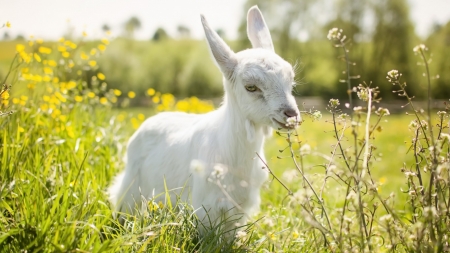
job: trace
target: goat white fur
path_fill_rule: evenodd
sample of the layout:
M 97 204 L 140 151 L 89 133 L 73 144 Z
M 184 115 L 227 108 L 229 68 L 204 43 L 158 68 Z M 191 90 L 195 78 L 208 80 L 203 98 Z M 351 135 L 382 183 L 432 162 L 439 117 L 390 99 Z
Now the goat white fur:
M 248 12 L 247 20 L 248 24 L 247 33 L 253 47 L 235 54 L 210 26 L 202 15 L 201 19 L 212 56 L 223 74 L 223 81 L 225 93 L 222 105 L 216 110 L 206 114 L 198 115 L 175 112 L 161 113 L 146 120 L 129 140 L 125 171 L 117 177 L 113 185 L 109 188 L 110 200 L 117 212 L 134 213 L 142 204 L 142 198 L 164 201 L 166 189 L 170 190 L 170 202 L 175 203 L 177 196 L 182 200 L 192 204 L 199 219 L 203 222 L 219 222 L 221 218 L 239 215 L 241 225 L 246 223 L 247 216 L 258 209 L 260 204 L 260 189 L 263 183 L 268 177 L 268 172 L 261 161 L 256 158 L 256 152 L 263 157 L 264 138 L 272 132 L 272 128 L 288 128 L 288 117 L 300 121 L 300 115 L 294 98 L 291 93 L 294 82 L 294 70 L 290 64 L 275 54 L 271 37 L 262 15 L 257 6 L 253 6 Z

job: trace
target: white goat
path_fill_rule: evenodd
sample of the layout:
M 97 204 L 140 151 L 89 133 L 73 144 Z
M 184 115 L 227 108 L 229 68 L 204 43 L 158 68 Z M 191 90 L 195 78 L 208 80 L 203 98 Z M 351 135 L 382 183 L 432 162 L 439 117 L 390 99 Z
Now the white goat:
M 268 177 L 268 172 L 261 161 L 256 158 L 256 152 L 262 156 L 265 136 L 270 135 L 273 128 L 292 128 L 288 121 L 300 121 L 300 115 L 294 98 L 291 93 L 294 82 L 294 72 L 292 66 L 275 53 L 270 33 L 258 8 L 254 6 L 248 12 L 247 20 L 248 24 L 247 33 L 254 48 L 234 53 L 210 26 L 202 15 L 201 19 L 212 56 L 223 74 L 223 83 L 225 92 L 223 104 L 217 110 L 201 115 L 172 112 L 161 113 L 146 120 L 130 139 L 128 145 L 126 170 L 117 177 L 114 184 L 109 188 L 110 200 L 117 212 L 134 213 L 142 204 L 142 198 L 149 199 L 164 200 L 166 189 L 170 190 L 170 201 L 175 204 L 177 196 L 182 200 L 192 204 L 199 219 L 204 223 L 211 221 L 218 222 L 221 218 L 239 215 L 239 224 L 245 224 L 248 214 L 258 210 L 260 203 L 260 189 L 263 183 Z M 234 228 L 226 225 L 228 230 Z

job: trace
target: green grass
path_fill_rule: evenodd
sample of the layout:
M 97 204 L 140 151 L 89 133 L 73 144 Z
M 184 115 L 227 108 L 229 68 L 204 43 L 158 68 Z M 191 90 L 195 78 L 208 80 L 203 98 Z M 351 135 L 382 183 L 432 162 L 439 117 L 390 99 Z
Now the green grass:
M 113 105 L 133 104 L 138 98 L 109 88 L 99 66 L 90 63 L 102 55 L 98 50 L 87 59 L 82 59 L 80 51 L 62 42 L 58 43 L 71 53 L 68 57 L 54 48 L 51 54 L 42 54 L 38 57 L 30 52 L 38 52 L 38 45 L 20 52 L 23 61 L 16 62 L 9 80 L 14 84 L 9 100 L 3 86 L 0 107 L 3 112 L 11 110 L 13 114 L 0 116 L 0 252 L 242 252 L 307 252 L 330 251 L 367 248 L 359 237 L 358 221 L 362 213 L 373 225 L 371 244 L 386 252 L 390 244 L 397 243 L 400 250 L 411 246 L 410 235 L 405 241 L 401 241 L 403 234 L 415 235 L 413 229 L 420 227 L 420 222 L 430 221 L 424 216 L 412 226 L 408 220 L 417 212 L 423 212 L 432 205 L 416 206 L 418 210 L 412 210 L 407 191 L 411 189 L 401 168 L 414 170 L 413 154 L 408 154 L 414 132 L 408 126 L 413 117 L 405 115 L 392 115 L 383 117 L 378 128 L 371 135 L 372 157 L 369 164 L 371 176 L 374 182 L 368 183 L 367 171 L 361 185 L 351 184 L 352 192 L 361 193 L 364 211 L 358 210 L 343 182 L 326 176 L 330 158 L 338 171 L 344 169 L 344 160 L 337 149 L 334 126 L 328 113 L 319 122 L 308 118 L 296 131 L 299 136 L 291 136 L 292 151 L 299 167 L 294 164 L 285 134 L 275 135 L 266 142 L 266 156 L 269 167 L 281 182 L 273 177 L 263 186 L 261 210 L 234 241 L 227 242 L 220 236 L 225 232 L 215 227 L 201 237 L 197 233 L 198 222 L 189 203 L 155 203 L 151 201 L 138 216 L 127 216 L 125 224 L 120 224 L 113 216 L 106 192 L 115 175 L 124 168 L 123 158 L 127 141 L 145 117 L 153 115 L 163 103 L 163 109 L 173 108 L 176 100 L 163 100 L 165 95 L 152 95 L 163 102 L 154 102 L 150 108 L 134 108 L 116 109 Z M 336 125 L 338 134 L 346 127 L 344 138 L 340 142 L 349 162 L 355 162 L 352 153 L 355 144 L 349 127 L 351 123 L 348 119 Z M 388 223 L 382 220 L 387 211 L 380 207 L 372 218 L 369 214 L 383 204 L 395 210 L 395 221 Z M 354 120 L 361 125 L 356 128 L 360 150 L 363 140 L 364 119 L 358 120 L 354 115 Z M 342 240 L 330 240 L 336 234 L 320 232 L 320 226 L 329 227 L 329 231 L 347 233 Z M 323 203 L 306 187 L 306 179 L 319 194 L 323 194 Z M 355 182 L 359 171 L 345 174 L 347 182 Z M 185 106 L 210 108 L 196 101 Z M 393 226 L 400 235 L 392 235 L 388 226 Z M 369 125 L 376 124 L 377 116 L 373 114 Z M 449 180 L 441 168 L 441 180 Z M 84 45 L 99 48 L 107 44 L 100 44 Z M 448 194 L 442 190 L 443 205 Z M 58 63 L 51 66 L 48 61 L 53 59 Z M 424 178 L 429 176 L 422 167 Z M 449 146 L 441 140 L 442 148 Z M 443 150 L 442 155 L 448 155 L 448 150 Z M 440 165 L 445 168 L 444 157 Z M 304 172 L 304 179 L 297 169 Z M 330 225 L 326 224 L 329 215 Z M 442 213 L 443 222 L 447 221 Z
M 171 209 L 167 206 L 154 210 L 150 208 L 146 213 L 124 226 L 119 225 L 114 219 L 105 192 L 114 175 L 123 169 L 122 157 L 125 151 L 126 142 L 134 130 L 130 119 L 146 109 L 135 109 L 127 111 L 113 111 L 108 107 L 77 104 L 70 110 L 64 112 L 68 118 L 64 123 L 43 112 L 31 103 L 19 108 L 10 116 L 1 118 L 2 132 L 1 136 L 0 211 L 0 247 L 3 252 L 16 252 L 22 250 L 56 252 L 74 251 L 89 252 L 138 252 L 143 249 L 147 252 L 171 252 L 178 248 L 182 252 L 192 252 L 198 249 L 205 249 L 209 252 L 217 251 L 221 246 L 215 234 L 200 241 L 196 234 L 195 225 L 196 220 L 188 206 L 178 209 Z M 278 182 L 271 180 L 263 189 L 261 211 L 254 219 L 260 219 L 251 231 L 252 235 L 241 249 L 248 248 L 256 251 L 282 249 L 292 252 L 301 251 L 308 252 L 309 228 L 301 219 L 301 210 L 292 208 L 286 191 Z M 405 116 L 389 116 L 383 124 L 384 130 L 377 134 L 374 141 L 383 155 L 374 172 L 376 178 L 386 177 L 381 193 L 399 192 L 403 177 L 400 170 L 407 147 L 408 133 L 404 131 L 390 131 L 408 124 L 410 119 Z M 324 169 L 313 166 L 325 163 L 315 152 L 329 153 L 334 142 L 331 125 L 326 118 L 318 121 L 307 120 L 298 130 L 301 142 L 311 145 L 313 152 L 303 160 L 308 176 L 319 179 L 324 175 Z M 289 178 L 281 175 L 295 168 L 289 158 L 278 159 L 279 153 L 288 143 L 283 138 L 275 135 L 266 143 L 266 156 L 273 171 L 294 191 L 299 188 L 300 177 Z M 63 125 L 72 125 L 73 136 L 62 130 L 55 131 Z M 328 188 L 327 197 L 332 198 L 338 193 Z M 124 120 L 120 122 L 116 116 L 121 113 L 126 115 Z M 301 238 L 292 235 L 303 231 Z M 238 251 L 239 247 L 235 245 L 228 247 Z

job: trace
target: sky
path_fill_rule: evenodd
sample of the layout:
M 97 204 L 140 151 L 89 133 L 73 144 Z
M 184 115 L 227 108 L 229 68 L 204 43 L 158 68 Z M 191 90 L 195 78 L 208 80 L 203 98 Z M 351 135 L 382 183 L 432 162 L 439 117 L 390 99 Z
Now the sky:
M 189 28 L 194 38 L 204 38 L 199 14 L 204 14 L 211 26 L 216 29 L 223 29 L 227 37 L 231 39 L 236 38 L 238 25 L 244 13 L 243 5 L 246 0 L 115 0 L 0 0 L 0 26 L 8 21 L 12 24 L 10 29 L 2 28 L 0 32 L 1 37 L 5 31 L 14 38 L 19 34 L 49 40 L 58 39 L 72 27 L 75 36 L 80 36 L 84 31 L 92 38 L 100 38 L 104 36 L 101 27 L 107 23 L 112 29 L 112 36 L 120 35 L 123 29 L 123 25 L 130 17 L 135 16 L 140 19 L 142 26 L 135 34 L 136 38 L 144 40 L 150 39 L 156 29 L 161 26 L 172 36 L 177 35 L 177 26 L 181 24 Z M 450 0 L 408 0 L 411 6 L 411 17 L 416 26 L 416 32 L 423 37 L 427 36 L 434 23 L 444 24 L 450 20 Z

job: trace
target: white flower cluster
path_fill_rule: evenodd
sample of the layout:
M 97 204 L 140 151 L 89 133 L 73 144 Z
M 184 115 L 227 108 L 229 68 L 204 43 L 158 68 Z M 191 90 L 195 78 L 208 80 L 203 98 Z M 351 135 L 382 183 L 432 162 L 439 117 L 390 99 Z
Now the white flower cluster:
M 320 111 L 317 110 L 312 113 L 312 117 L 316 120 L 318 120 L 322 118 L 322 115 Z
M 330 99 L 329 104 L 330 107 L 335 108 L 340 105 L 340 103 L 338 99 Z
M 387 73 L 387 77 L 385 78 L 387 78 L 389 82 L 394 82 L 399 80 L 399 78 L 403 75 L 397 70 L 392 70 Z
M 416 46 L 413 48 L 414 53 L 416 53 L 416 54 L 422 51 L 425 51 L 429 49 L 423 44 L 420 44 Z
M 343 30 L 341 29 L 335 28 L 331 28 L 333 29 L 330 29 L 328 33 L 327 38 L 332 41 L 340 41 L 342 37 L 342 34 Z
M 368 101 L 369 97 L 369 95 L 368 88 L 360 88 L 358 92 L 357 91 L 357 96 L 363 101 Z
M 302 146 L 299 151 L 301 156 L 308 155 L 311 153 L 311 146 L 309 144 L 306 144 L 302 145 Z
M 298 126 L 299 122 L 297 117 L 290 117 L 285 121 L 287 122 L 286 125 L 288 127 L 294 127 Z
M 376 112 L 377 115 L 384 116 L 390 115 L 390 113 L 388 109 L 386 108 L 379 107 L 377 111 Z

